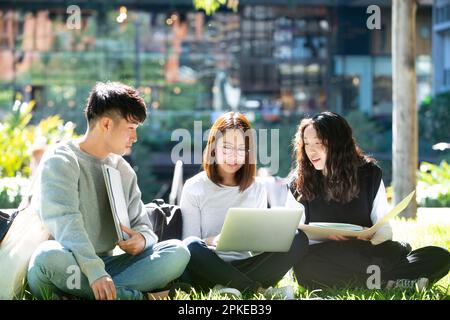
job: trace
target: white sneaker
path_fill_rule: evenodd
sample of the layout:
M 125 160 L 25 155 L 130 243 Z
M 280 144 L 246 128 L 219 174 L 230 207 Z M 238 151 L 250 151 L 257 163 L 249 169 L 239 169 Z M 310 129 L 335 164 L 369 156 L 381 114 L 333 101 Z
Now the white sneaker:
M 232 299 L 242 299 L 242 293 L 237 289 L 229 287 L 225 287 L 221 285 L 215 285 L 212 290 L 222 295 L 224 295 Z
M 388 290 L 395 289 L 413 289 L 417 288 L 420 292 L 421 291 L 428 287 L 429 282 L 429 278 L 420 278 L 418 279 L 405 279 L 389 280 L 386 286 L 387 291 Z
M 263 294 L 265 298 L 270 299 L 280 299 L 291 300 L 295 299 L 293 286 L 283 286 L 285 287 L 276 288 L 270 287 L 265 290 Z

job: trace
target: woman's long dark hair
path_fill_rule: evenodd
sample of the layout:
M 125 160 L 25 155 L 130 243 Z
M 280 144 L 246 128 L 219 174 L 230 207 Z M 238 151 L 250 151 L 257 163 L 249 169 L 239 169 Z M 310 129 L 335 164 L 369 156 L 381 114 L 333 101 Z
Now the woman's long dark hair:
M 331 112 L 323 112 L 311 118 L 306 118 L 301 121 L 294 139 L 294 148 L 296 155 L 296 178 L 294 182 L 295 193 L 297 197 L 300 196 L 300 200 L 304 200 L 309 201 L 321 196 L 327 200 L 332 200 L 343 203 L 346 203 L 357 197 L 359 193 L 358 178 L 358 168 L 365 163 L 370 162 L 375 162 L 375 160 L 363 154 L 353 138 L 352 130 L 346 120 L 338 114 Z M 320 139 L 326 148 L 327 156 L 325 166 L 326 176 L 320 171 L 315 169 L 306 154 L 304 144 L 304 130 L 311 125 L 316 129 L 318 139 Z

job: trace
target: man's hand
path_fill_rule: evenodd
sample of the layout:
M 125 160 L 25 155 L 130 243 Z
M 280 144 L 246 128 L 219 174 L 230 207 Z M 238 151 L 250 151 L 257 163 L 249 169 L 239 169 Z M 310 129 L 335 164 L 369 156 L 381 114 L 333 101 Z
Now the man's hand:
M 93 291 L 96 300 L 115 300 L 116 298 L 116 289 L 113 281 L 111 277 L 107 276 L 105 276 L 98 279 L 92 283 L 91 287 Z
M 129 235 L 130 239 L 123 241 L 119 241 L 118 244 L 121 249 L 127 253 L 133 255 L 137 255 L 143 251 L 145 247 L 146 242 L 144 236 L 140 233 L 129 228 L 125 226 L 121 225 L 121 229 Z
M 220 238 L 220 233 L 219 235 L 211 237 L 205 239 L 205 243 L 209 246 L 213 246 L 216 247 L 218 242 Z

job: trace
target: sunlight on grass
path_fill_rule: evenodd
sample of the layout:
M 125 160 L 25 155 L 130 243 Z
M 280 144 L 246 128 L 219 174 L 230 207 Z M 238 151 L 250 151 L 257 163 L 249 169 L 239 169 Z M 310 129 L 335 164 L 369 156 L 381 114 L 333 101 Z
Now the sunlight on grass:
M 444 221 L 440 224 L 435 224 L 417 223 L 416 220 L 407 220 L 405 218 L 392 220 L 391 224 L 394 235 L 394 240 L 407 242 L 412 246 L 413 250 L 422 247 L 431 245 L 438 246 L 445 248 L 448 250 L 450 249 L 450 220 Z M 447 298 L 450 298 L 448 295 L 450 290 L 450 275 L 448 275 L 436 283 L 434 287 L 440 286 L 446 288 Z
M 289 272 L 277 285 L 279 287 L 291 285 L 296 289 L 296 297 L 300 299 L 324 299 L 347 300 L 450 300 L 450 276 L 448 275 L 429 288 L 420 292 L 417 288 L 404 291 L 396 289 L 392 290 L 342 289 L 330 288 L 324 289 L 308 290 L 298 285 Z M 396 219 L 391 222 L 394 234 L 394 240 L 399 241 L 407 242 L 415 249 L 429 245 L 440 246 L 450 250 L 450 224 L 445 223 L 435 224 L 418 223 L 414 220 Z M 228 299 L 230 298 L 211 291 L 207 293 L 196 292 L 195 294 L 191 294 L 189 298 L 195 300 L 210 299 Z M 244 299 L 261 300 L 267 299 L 261 295 L 254 295 L 249 297 L 244 295 Z M 176 299 L 189 297 L 185 294 L 176 297 Z
M 308 290 L 298 285 L 290 271 L 278 284 L 277 287 L 292 286 L 295 288 L 295 297 L 299 299 L 322 299 L 345 300 L 450 300 L 450 276 L 448 275 L 432 286 L 432 287 L 422 291 L 411 289 L 407 291 L 393 290 L 342 289 L 330 288 L 324 289 Z M 443 222 L 439 224 L 418 223 L 414 220 L 396 219 L 391 222 L 394 234 L 394 240 L 399 241 L 407 242 L 415 249 L 431 245 L 440 246 L 450 250 L 450 223 Z M 224 295 L 212 290 L 205 292 L 193 290 L 189 293 L 178 291 L 175 298 L 177 300 L 233 300 L 237 298 Z M 262 294 L 243 294 L 243 300 L 267 300 Z M 34 299 L 34 297 L 26 290 L 23 291 L 19 299 Z

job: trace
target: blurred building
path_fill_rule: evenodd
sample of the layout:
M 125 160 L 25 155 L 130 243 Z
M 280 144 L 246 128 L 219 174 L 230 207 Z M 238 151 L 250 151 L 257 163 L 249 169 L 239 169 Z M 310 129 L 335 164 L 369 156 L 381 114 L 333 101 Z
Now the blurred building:
M 329 109 L 344 113 L 358 109 L 373 115 L 389 115 L 392 107 L 391 52 L 391 0 L 328 1 L 293 0 L 240 0 L 238 13 L 223 9 L 210 17 L 194 10 L 192 0 L 92 1 L 76 1 L 81 11 L 81 29 L 68 29 L 67 1 L 0 1 L 0 85 L 1 89 L 0 105 L 9 105 L 18 90 L 25 99 L 34 98 L 42 110 L 62 106 L 70 109 L 83 105 L 88 90 L 97 80 L 118 80 L 140 87 L 149 105 L 154 109 L 169 110 L 202 110 L 235 108 L 268 110 L 272 108 L 309 113 Z M 417 55 L 418 101 L 431 92 L 431 57 L 432 7 L 429 2 L 420 1 L 417 13 Z M 448 40 L 448 1 L 443 0 L 436 3 L 433 31 L 435 39 L 435 56 L 436 66 L 435 79 L 437 91 L 450 85 L 450 72 Z M 365 24 L 370 15 L 365 10 L 374 3 L 381 8 L 381 30 L 369 30 Z
M 437 0 L 434 2 L 433 15 L 433 59 L 434 77 L 433 90 L 435 94 L 450 90 L 450 0 Z
M 286 175 L 290 168 L 291 139 L 300 118 L 306 113 L 312 114 L 326 109 L 345 114 L 358 110 L 378 119 L 371 119 L 389 128 L 392 108 L 391 34 L 391 0 L 240 0 L 237 13 L 223 7 L 211 17 L 195 10 L 191 0 L 79 0 L 72 2 L 65 0 L 40 1 L 22 0 L 0 0 L 0 117 L 10 109 L 15 99 L 37 101 L 32 122 L 49 115 L 60 114 L 64 120 L 76 123 L 78 133 L 82 132 L 86 124 L 82 112 L 89 91 L 96 81 L 120 81 L 137 87 L 151 110 L 151 117 L 140 130 L 139 141 L 133 149 L 133 158 L 143 193 L 149 198 L 153 195 L 162 196 L 170 186 L 174 162 L 170 153 L 176 143 L 171 136 L 175 129 L 181 128 L 193 131 L 193 120 L 200 120 L 205 131 L 217 115 L 228 109 L 238 109 L 247 113 L 255 128 L 274 128 L 280 131 L 280 161 L 280 175 Z M 433 0 L 419 0 L 416 21 L 417 104 L 432 91 L 432 76 L 435 92 L 448 90 L 450 83 L 449 1 Z M 389 160 L 392 151 L 388 129 L 378 134 L 368 134 L 372 146 L 367 149 L 380 160 Z M 380 7 L 380 29 L 369 30 L 366 24 L 372 13 L 366 13 L 371 4 Z M 194 133 L 192 156 L 201 160 L 202 138 Z M 184 172 L 187 177 L 199 171 L 199 164 L 186 167 Z M 384 177 L 389 177 L 390 163 L 383 166 Z M 431 62 L 433 37 L 433 69 Z

